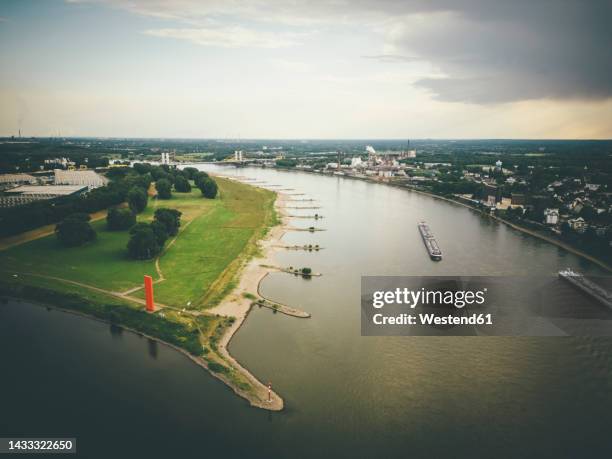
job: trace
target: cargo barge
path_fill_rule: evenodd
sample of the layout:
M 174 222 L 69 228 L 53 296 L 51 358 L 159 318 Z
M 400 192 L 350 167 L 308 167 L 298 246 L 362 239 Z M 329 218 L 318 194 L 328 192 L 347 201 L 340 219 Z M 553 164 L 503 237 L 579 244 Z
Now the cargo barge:
M 579 273 L 568 268 L 558 272 L 559 277 L 590 296 L 602 304 L 612 309 L 612 294 L 600 286 L 591 281 Z
M 442 253 L 438 245 L 438 244 L 430 230 L 428 225 L 424 222 L 420 222 L 418 225 L 418 228 L 422 237 L 425 246 L 428 252 L 431 259 L 435 261 L 440 261 L 442 258 Z

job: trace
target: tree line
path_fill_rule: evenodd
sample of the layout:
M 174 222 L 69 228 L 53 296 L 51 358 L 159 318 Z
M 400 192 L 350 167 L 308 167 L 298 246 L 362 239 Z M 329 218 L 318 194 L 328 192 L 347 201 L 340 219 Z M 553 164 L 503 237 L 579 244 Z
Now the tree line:
M 171 199 L 172 185 L 177 192 L 190 192 L 192 179 L 205 198 L 214 199 L 218 190 L 216 182 L 205 173 L 193 168 L 186 168 L 184 171 L 146 164 L 136 164 L 133 170 L 127 169 L 120 169 L 110 174 L 115 183 L 134 184 L 125 195 L 129 207 L 112 206 L 108 211 L 106 220 L 108 231 L 129 231 L 130 236 L 127 246 L 129 256 L 134 259 L 150 259 L 160 254 L 169 238 L 178 234 L 181 212 L 175 209 L 160 208 L 155 211 L 152 223 L 137 222 L 137 214 L 143 212 L 148 204 L 148 188 L 154 179 L 159 199 Z M 56 227 L 55 233 L 59 242 L 66 247 L 74 247 L 95 241 L 96 233 L 90 222 L 89 213 L 76 212 L 66 216 Z M 133 180 L 136 174 L 137 180 Z
M 130 191 L 135 188 L 140 189 L 145 193 L 151 182 L 151 176 L 133 173 L 118 177 L 110 177 L 111 181 L 107 185 L 93 190 L 84 195 L 71 196 L 50 200 L 35 201 L 29 204 L 0 210 L 0 237 L 13 235 L 42 226 L 58 222 L 73 214 L 85 213 L 87 214 L 109 208 L 125 201 Z
M 63 197 L 51 200 L 36 201 L 22 206 L 0 209 L 0 237 L 11 236 L 43 226 L 59 222 L 74 214 L 88 214 L 113 207 L 127 201 L 131 210 L 135 213 L 139 213 L 146 208 L 148 197 L 147 191 L 151 183 L 155 181 L 159 199 L 171 199 L 173 187 L 176 192 L 190 192 L 192 180 L 205 198 L 214 199 L 219 191 L 216 182 L 205 173 L 191 167 L 180 170 L 165 165 L 155 166 L 145 163 L 136 163 L 133 168 L 114 168 L 108 171 L 106 175 L 111 181 L 105 186 L 97 188 L 83 195 Z

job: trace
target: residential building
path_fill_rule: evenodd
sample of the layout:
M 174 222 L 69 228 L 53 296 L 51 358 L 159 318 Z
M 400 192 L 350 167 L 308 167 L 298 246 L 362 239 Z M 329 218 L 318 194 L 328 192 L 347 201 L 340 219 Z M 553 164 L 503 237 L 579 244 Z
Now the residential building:
M 559 210 L 557 209 L 548 208 L 544 210 L 545 222 L 548 225 L 557 225 L 559 220 Z

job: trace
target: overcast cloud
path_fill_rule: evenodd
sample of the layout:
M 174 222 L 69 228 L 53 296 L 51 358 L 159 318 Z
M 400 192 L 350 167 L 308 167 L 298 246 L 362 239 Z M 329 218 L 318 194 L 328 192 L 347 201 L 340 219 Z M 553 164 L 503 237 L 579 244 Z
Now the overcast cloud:
M 419 137 L 608 138 L 612 137 L 612 0 L 93 0 L 0 0 L 0 58 L 7 63 L 0 73 L 0 135 L 19 131 L 41 135 L 56 135 L 58 131 L 79 135 L 198 137 Z
M 322 25 L 341 27 L 348 24 L 373 28 L 385 35 L 387 53 L 362 57 L 378 59 L 380 63 L 393 63 L 421 59 L 434 65 L 446 78 L 421 78 L 415 84 L 430 91 L 440 100 L 468 102 L 481 104 L 546 98 L 561 99 L 596 99 L 612 97 L 612 2 L 605 0 L 441 0 L 421 1 L 389 0 L 323 1 L 261 0 L 251 1 L 211 0 L 207 1 L 185 0 L 168 2 L 160 0 L 99 0 L 137 14 L 173 19 L 192 24 L 213 20 L 229 22 L 254 21 L 249 28 L 235 25 L 212 30 L 208 26 L 145 31 L 149 34 L 190 40 L 203 45 L 232 47 L 239 46 L 281 47 L 293 45 L 297 41 L 285 33 L 276 34 L 258 28 L 257 24 L 291 25 L 302 31 Z

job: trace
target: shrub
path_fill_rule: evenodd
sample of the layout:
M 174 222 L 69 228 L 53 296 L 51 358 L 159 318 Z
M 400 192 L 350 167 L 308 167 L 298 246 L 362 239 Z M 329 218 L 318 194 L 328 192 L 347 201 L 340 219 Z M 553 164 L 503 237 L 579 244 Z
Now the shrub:
M 136 224 L 136 217 L 134 213 L 129 209 L 121 209 L 114 207 L 109 210 L 107 216 L 107 228 L 110 230 L 126 230 L 130 228 Z
M 228 368 L 216 362 L 209 362 L 208 364 L 208 368 L 213 372 L 218 373 L 228 373 Z

